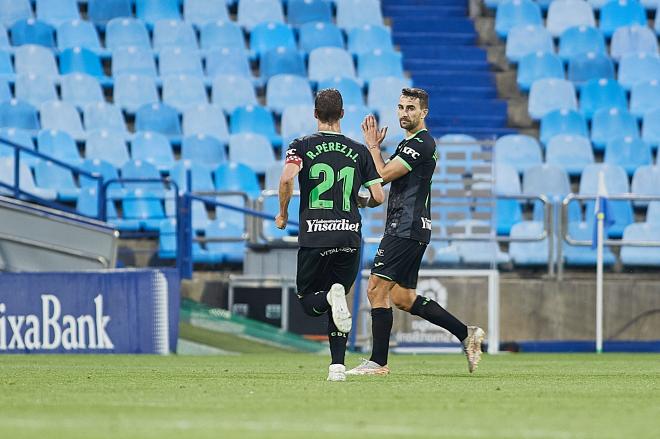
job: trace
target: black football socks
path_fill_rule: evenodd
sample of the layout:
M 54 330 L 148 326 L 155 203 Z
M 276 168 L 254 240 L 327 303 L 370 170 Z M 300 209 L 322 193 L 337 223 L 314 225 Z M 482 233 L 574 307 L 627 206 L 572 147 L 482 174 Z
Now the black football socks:
M 372 324 L 372 333 L 373 341 L 372 354 L 370 360 L 382 366 L 387 365 L 389 347 L 390 335 L 393 323 L 393 317 L 392 308 L 374 308 L 371 310 Z
M 331 355 L 331 364 L 344 364 L 346 348 L 348 337 L 348 333 L 344 333 L 338 330 L 331 316 L 328 314 L 328 337 Z
M 462 342 L 467 336 L 467 326 L 433 300 L 418 295 L 412 305 L 410 313 L 420 317 L 428 321 L 449 331 Z

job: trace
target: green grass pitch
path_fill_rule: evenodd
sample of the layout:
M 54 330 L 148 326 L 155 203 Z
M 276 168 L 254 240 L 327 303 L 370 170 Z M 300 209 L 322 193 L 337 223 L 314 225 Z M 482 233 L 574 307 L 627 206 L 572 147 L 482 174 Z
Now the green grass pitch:
M 307 354 L 258 354 L 210 357 L 100 356 L 0 356 L 0 438 L 159 438 L 303 438 L 308 439 L 337 438 L 660 438 L 660 355 L 540 355 L 524 354 L 485 356 L 477 373 L 468 375 L 464 358 L 456 355 L 432 356 L 395 356 L 390 359 L 392 374 L 386 377 L 353 377 L 343 383 L 326 383 L 327 357 Z M 355 365 L 360 358 L 350 355 L 348 365 Z

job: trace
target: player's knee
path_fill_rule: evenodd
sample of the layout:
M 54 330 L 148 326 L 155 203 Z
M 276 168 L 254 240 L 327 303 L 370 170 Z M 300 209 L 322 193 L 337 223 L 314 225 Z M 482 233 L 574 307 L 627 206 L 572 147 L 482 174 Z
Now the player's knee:
M 387 300 L 387 292 L 382 285 L 376 282 L 370 282 L 368 287 L 367 294 L 369 301 L 372 306 L 372 308 L 389 307 Z
M 391 296 L 392 303 L 399 309 L 405 311 L 409 313 L 412 308 L 414 301 L 407 292 L 403 293 L 404 292 L 393 292 Z

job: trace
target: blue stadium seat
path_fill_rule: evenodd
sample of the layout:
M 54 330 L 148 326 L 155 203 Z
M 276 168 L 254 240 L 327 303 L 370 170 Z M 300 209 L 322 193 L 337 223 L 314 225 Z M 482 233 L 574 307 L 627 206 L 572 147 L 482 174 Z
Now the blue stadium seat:
M 259 106 L 251 106 L 239 107 L 232 112 L 230 119 L 230 130 L 231 134 L 248 133 L 253 133 L 260 134 L 266 137 L 270 143 L 277 147 L 281 145 L 281 137 L 276 133 L 273 115 L 266 108 Z
M 575 89 L 572 83 L 562 79 L 548 78 L 538 80 L 533 83 L 529 95 L 529 113 L 532 118 L 536 120 L 540 119 L 551 111 L 561 109 L 577 109 L 577 102 L 575 93 Z
M 232 162 L 241 163 L 250 167 L 256 174 L 264 174 L 267 168 L 275 162 L 275 157 L 271 143 L 266 136 L 260 134 L 249 132 L 244 132 L 239 134 L 234 134 L 230 136 L 229 147 L 229 157 Z
M 503 136 L 498 139 L 495 144 L 495 157 L 496 163 L 504 163 L 513 166 L 517 172 L 522 173 L 527 169 L 533 166 L 542 165 L 542 158 L 541 147 L 536 139 L 530 136 L 524 135 L 513 134 Z
M 96 218 L 99 216 L 98 207 L 98 189 L 95 187 L 81 187 L 76 205 L 76 209 L 80 214 L 91 217 Z M 116 210 L 113 200 L 108 200 L 106 204 L 106 215 L 110 218 L 115 218 L 118 216 Z M 136 223 L 135 229 L 139 228 L 139 223 Z
M 129 13 L 129 17 L 123 17 L 115 18 L 109 21 L 106 28 L 106 37 L 105 42 L 107 49 L 112 51 L 124 47 L 130 47 L 151 48 L 148 32 L 143 22 L 134 18 L 131 18 Z
M 642 53 L 640 54 L 632 54 L 623 56 L 620 61 L 618 75 L 618 79 L 621 85 L 629 91 L 636 83 L 645 81 L 660 80 L 660 56 L 657 54 L 650 54 Z
M 509 254 L 514 264 L 518 266 L 533 266 L 544 265 L 548 263 L 548 239 L 546 236 L 543 240 L 526 242 L 518 242 L 514 241 L 509 244 Z M 544 223 L 537 221 L 523 221 L 513 225 L 510 235 L 513 238 L 530 238 L 540 237 L 544 231 Z
M 65 22 L 78 19 L 80 18 L 77 1 L 75 0 L 37 0 L 36 5 L 36 12 L 37 18 L 56 27 Z
M 660 167 L 651 165 L 643 165 L 636 169 L 632 179 L 631 190 L 632 193 L 640 195 L 660 196 Z M 647 201 L 637 201 L 633 203 L 637 206 L 646 206 L 650 203 Z
M 84 111 L 84 117 L 85 127 L 87 131 L 100 130 L 104 129 L 110 131 L 123 135 L 125 138 L 129 137 L 125 121 L 120 108 L 114 104 L 110 104 L 105 102 L 99 102 L 97 103 L 85 106 Z
M 510 259 L 509 255 L 501 251 L 497 243 L 493 241 L 486 234 L 483 241 L 479 240 L 472 240 L 468 241 L 458 240 L 453 241 L 452 244 L 457 247 L 457 251 L 463 263 L 471 266 L 478 265 L 489 265 L 493 263 L 502 264 L 509 263 Z M 457 226 L 464 226 L 466 230 L 462 237 L 468 237 L 473 238 L 478 237 L 482 234 L 474 232 L 475 227 L 489 227 L 488 223 L 483 221 L 471 220 L 461 220 L 456 223 Z
M 606 52 L 605 39 L 602 33 L 596 27 L 582 26 L 572 27 L 567 29 L 561 34 L 559 42 L 559 50 L 558 54 L 565 62 L 577 55 L 591 52 L 605 54 Z
M 600 78 L 602 79 L 592 79 L 582 86 L 580 94 L 580 111 L 587 119 L 591 119 L 595 112 L 603 108 L 616 108 L 627 109 L 628 104 L 625 90 L 620 86 L 616 80 Z
M 184 20 L 200 28 L 209 23 L 220 21 L 228 21 L 229 19 L 226 2 L 213 0 L 184 0 L 183 4 Z
M 60 71 L 62 75 L 73 73 L 84 73 L 95 77 L 101 85 L 112 85 L 112 79 L 105 76 L 103 69 L 101 60 L 98 54 L 84 47 L 75 47 L 63 50 L 60 54 Z
M 139 221 L 141 230 L 150 231 L 158 231 L 161 223 L 165 216 L 162 200 L 150 191 L 146 191 L 143 189 L 139 188 L 137 189 L 127 190 L 126 196 L 122 200 L 122 218 L 109 218 L 109 222 L 117 224 L 120 230 L 129 224 L 132 226 L 135 220 Z M 124 223 L 126 219 L 130 223 Z
M 562 62 L 557 56 L 552 53 L 546 52 L 535 52 L 522 57 L 519 62 L 517 76 L 517 83 L 519 88 L 524 91 L 528 91 L 533 83 L 538 79 L 551 78 L 555 78 L 564 79 L 564 71 Z
M 28 165 L 21 160 L 19 167 L 19 189 L 31 195 L 47 200 L 55 200 L 57 197 L 57 193 L 54 189 L 38 187 L 35 183 L 32 173 Z M 13 157 L 6 157 L 4 158 L 0 158 L 0 182 L 13 186 L 14 184 L 14 162 Z
M 314 107 L 311 105 L 294 105 L 285 107 L 281 118 L 281 131 L 283 142 L 282 154 L 286 154 L 286 148 L 293 139 L 303 136 L 309 135 L 317 131 L 317 121 L 314 117 Z
M 269 50 L 262 55 L 260 59 L 260 68 L 262 81 L 266 82 L 273 76 L 280 74 L 289 74 L 301 76 L 307 76 L 303 59 L 301 55 L 296 48 L 287 48 L 282 46 Z
M 634 25 L 632 26 L 620 27 L 615 32 L 612 38 L 611 45 L 611 56 L 617 61 L 625 55 L 643 53 L 654 54 L 658 54 L 658 44 L 657 37 L 651 29 L 645 26 Z
M 278 0 L 241 0 L 238 5 L 237 16 L 237 20 L 240 25 L 248 31 L 252 31 L 254 27 L 263 22 L 277 22 L 282 23 L 285 21 L 281 2 Z
M 646 112 L 644 115 L 642 126 L 642 139 L 647 143 L 653 146 L 657 149 L 660 144 L 660 108 L 656 108 Z
M 635 137 L 620 137 L 609 141 L 606 146 L 605 151 L 604 162 L 610 164 L 618 165 L 624 168 L 628 175 L 632 176 L 638 167 L 644 165 L 650 165 L 652 162 L 652 155 L 650 146 L 640 139 Z
M 73 138 L 67 132 L 53 129 L 42 129 L 37 136 L 38 150 L 41 153 L 75 166 L 80 166 L 83 161 Z
M 161 176 L 156 166 L 146 161 L 133 158 L 125 163 L 120 170 L 122 179 L 141 179 L 160 180 Z M 165 198 L 165 188 L 163 182 L 153 181 L 124 181 L 123 183 L 127 192 L 140 189 L 149 194 L 160 199 Z
M 38 130 L 40 127 L 36 108 L 28 103 L 13 98 L 11 101 L 0 102 L 0 127 L 7 127 L 18 128 L 26 130 Z
M 257 59 L 270 50 L 280 47 L 285 47 L 291 49 L 296 48 L 296 44 L 294 34 L 291 28 L 285 24 L 276 22 L 263 22 L 254 27 L 250 34 L 250 48 L 253 59 Z
M 247 53 L 244 48 L 229 48 L 225 47 L 223 48 L 209 51 L 206 58 L 206 64 L 207 76 L 214 78 L 221 75 L 228 75 L 243 76 L 247 78 L 252 78 L 252 76 Z
M 179 0 L 135 0 L 136 8 L 136 17 L 146 22 L 149 26 L 153 27 L 156 22 L 160 20 L 181 20 L 181 16 L 179 10 Z
M 383 25 L 383 19 L 381 9 L 381 5 L 379 0 L 342 0 L 336 3 L 336 20 L 337 26 L 347 31 L 353 28 L 360 27 L 366 25 Z
M 496 231 L 498 235 L 503 236 L 509 235 L 513 226 L 523 220 L 522 208 L 519 201 L 512 199 L 497 199 L 495 209 Z
M 570 134 L 582 136 L 588 136 L 589 134 L 587 127 L 587 123 L 584 117 L 578 112 L 574 110 L 564 109 L 560 109 L 549 112 L 541 119 L 540 128 L 540 139 L 543 144 L 547 144 L 551 138 L 559 134 Z
M 160 51 L 159 58 L 159 69 L 161 77 L 166 77 L 172 75 L 183 75 L 203 77 L 204 75 L 201 59 L 197 51 L 179 47 L 165 47 Z
M 313 105 L 313 99 L 312 90 L 307 78 L 293 75 L 277 75 L 269 78 L 266 89 L 266 104 L 275 114 L 281 114 L 286 106 L 291 105 Z
M 90 159 L 99 159 L 107 162 L 118 168 L 124 165 L 130 158 L 126 144 L 123 136 L 107 130 L 96 130 L 88 133 L 85 149 L 85 158 Z
M 102 177 L 104 182 L 119 179 L 117 168 L 112 164 L 106 161 L 99 159 L 85 159 L 81 166 L 82 169 L 98 177 Z M 108 189 L 107 197 L 113 199 L 120 198 L 124 195 L 123 185 L 119 182 L 108 183 Z M 87 188 L 98 189 L 98 180 L 82 176 L 80 178 L 80 184 L 81 188 Z M 112 204 L 112 207 L 114 211 L 114 205 L 109 202 L 108 207 Z M 81 191 L 81 196 L 83 195 L 83 191 Z
M 14 55 L 15 72 L 18 74 L 31 74 L 50 77 L 56 79 L 59 74 L 54 56 L 52 51 L 44 47 L 35 45 L 25 45 L 17 48 Z
M 200 105 L 189 108 L 183 113 L 183 134 L 187 136 L 199 134 L 212 136 L 220 140 L 223 144 L 227 144 L 229 140 L 229 132 L 225 116 L 222 110 L 218 105 Z
M 354 55 L 359 56 L 366 53 L 370 53 L 378 49 L 384 52 L 390 52 L 394 51 L 390 30 L 384 26 L 365 25 L 361 27 L 351 29 L 348 33 L 348 40 L 347 49 Z
M 39 20 L 28 18 L 30 19 L 20 20 L 16 22 L 11 26 L 10 31 L 12 43 L 15 46 L 19 46 L 32 44 L 51 48 L 55 48 L 55 37 L 54 39 L 55 30 L 51 25 Z
M 342 133 L 351 138 L 356 139 L 361 139 L 362 133 L 361 124 L 369 113 L 368 108 L 360 106 L 344 106 L 344 116 L 341 120 Z
M 168 171 L 176 164 L 170 143 L 164 135 L 156 132 L 141 132 L 136 133 L 132 140 L 131 145 L 132 159 L 139 160 L 150 163 L 160 171 Z
M 587 53 L 579 54 L 573 57 L 569 60 L 568 67 L 567 78 L 573 82 L 579 84 L 584 83 L 593 79 L 614 79 L 614 65 L 611 59 L 605 54 L 599 54 L 592 51 Z
M 55 100 L 42 103 L 40 107 L 40 116 L 42 128 L 46 130 L 56 130 L 65 131 L 75 139 L 80 140 L 84 139 L 86 135 L 83 129 L 79 114 L 75 107 L 69 103 Z
M 211 262 L 230 264 L 241 264 L 245 257 L 245 251 L 246 245 L 244 241 L 231 241 L 227 242 L 207 242 L 206 246 L 208 254 L 207 256 Z M 205 230 L 205 234 L 206 238 L 213 238 L 220 239 L 224 238 L 233 239 L 238 239 L 243 237 L 243 231 L 236 228 L 235 225 L 216 219 L 209 224 Z
M 208 103 L 206 89 L 202 78 L 198 76 L 180 75 L 166 76 L 163 81 L 163 87 L 162 94 L 164 103 L 169 105 L 183 113 L 187 109 L 191 107 Z
M 2 78 L 0 78 L 0 102 L 5 101 L 11 100 L 13 98 L 9 83 L 6 79 Z
M 590 195 L 595 196 L 598 192 L 598 180 L 599 172 L 604 172 L 607 191 L 611 195 L 621 194 L 629 192 L 628 178 L 624 169 L 620 166 L 600 163 L 586 166 L 582 174 L 580 181 L 579 193 L 582 195 Z M 621 200 L 610 200 L 611 211 L 614 223 L 608 230 L 608 236 L 612 238 L 621 238 L 624 228 L 629 224 L 633 222 L 633 214 L 632 205 L 629 201 Z M 593 218 L 595 201 L 591 200 L 586 202 L 585 218 Z
M 227 223 L 232 225 L 238 229 L 244 231 L 246 227 L 246 216 L 241 212 L 231 209 L 219 206 L 216 206 L 215 213 L 216 211 L 216 219 L 219 219 Z M 246 201 L 241 195 L 219 195 L 215 197 L 216 201 L 229 205 L 244 208 L 246 207 Z M 252 177 L 256 178 L 256 174 L 252 173 Z
M 565 263 L 570 266 L 594 266 L 597 262 L 597 251 L 589 246 L 574 246 L 564 242 L 563 254 Z M 584 222 L 568 222 L 568 230 L 569 236 L 573 239 L 583 241 L 591 241 L 593 238 L 593 221 L 589 220 Z M 616 258 L 609 247 L 605 246 L 603 249 L 603 262 L 604 266 L 613 266 L 616 262 Z
M 0 138 L 1 138 L 19 145 L 31 150 L 36 150 L 32 137 L 32 132 L 18 128 L 0 128 Z M 28 167 L 33 168 L 40 160 L 39 158 L 31 154 L 24 152 L 20 152 L 20 162 Z M 3 157 L 7 158 L 8 157 L 13 160 L 15 152 L 13 148 L 0 144 L 0 159 Z
M 56 191 L 57 195 L 57 199 L 65 202 L 77 200 L 80 190 L 76 185 L 71 171 L 58 165 L 50 161 L 40 160 L 35 167 L 35 183 L 41 188 Z
M 264 190 L 278 190 L 280 178 L 284 167 L 284 161 L 278 160 L 268 167 L 265 173 L 264 184 Z M 294 178 L 294 190 L 299 190 L 298 180 L 297 178 Z
M 495 183 L 494 192 L 498 195 L 517 195 L 521 193 L 521 185 L 517 169 L 511 164 L 503 162 L 499 162 L 494 165 L 495 179 Z M 486 184 L 490 185 L 490 181 Z
M 551 201 L 561 201 L 567 194 L 571 192 L 570 183 L 568 175 L 564 170 L 559 167 L 554 165 L 545 164 L 538 166 L 530 167 L 524 172 L 523 179 L 523 193 L 527 195 L 537 195 L 542 194 L 548 196 Z
M 0 49 L 5 50 L 11 49 L 11 45 L 8 37 L 7 30 L 4 25 L 0 24 Z
M 646 26 L 646 13 L 640 3 L 636 0 L 610 0 L 600 9 L 600 29 L 606 37 L 611 37 L 618 27 L 629 26 L 636 24 Z
M 387 76 L 373 78 L 370 82 L 369 87 L 367 101 L 369 107 L 378 111 L 389 108 L 396 108 L 398 104 L 402 89 L 411 86 L 410 80 L 406 78 Z M 345 100 L 343 105 L 350 105 Z M 361 102 L 355 105 L 362 105 Z
M 30 74 L 19 74 L 16 79 L 15 86 L 15 93 L 16 99 L 19 99 L 37 107 L 45 102 L 58 99 L 57 93 L 53 79 L 49 77 Z
M 520 25 L 512 28 L 509 32 L 506 41 L 505 53 L 509 61 L 514 62 L 519 62 L 522 57 L 531 53 L 542 52 L 554 53 L 554 45 L 551 34 L 542 26 L 534 25 Z
M 170 177 L 177 183 L 180 193 L 189 191 L 196 192 L 211 192 L 215 190 L 213 181 L 211 177 L 211 172 L 207 167 L 200 163 L 198 163 L 188 160 L 179 160 L 170 171 Z M 188 185 L 188 172 L 190 172 L 190 182 L 191 186 Z
M 601 151 L 605 148 L 606 143 L 615 138 L 625 136 L 639 137 L 638 128 L 636 120 L 626 109 L 615 108 L 597 110 L 593 117 L 591 133 L 591 139 L 594 145 L 595 151 Z
M 659 106 L 660 98 L 660 81 L 656 80 L 639 82 L 634 85 L 631 90 L 630 107 L 630 112 L 639 119 L 643 117 L 645 113 Z
M 181 155 L 182 159 L 191 161 L 202 164 L 214 170 L 220 163 L 224 163 L 227 159 L 225 151 L 225 147 L 221 141 L 212 136 L 202 134 L 190 135 L 182 139 Z M 250 148 L 249 145 L 246 149 Z
M 88 0 L 88 18 L 93 22 L 99 25 L 103 26 L 114 18 L 121 17 L 128 17 L 132 15 L 131 6 L 132 0 Z
M 71 73 L 73 74 L 62 75 L 60 84 L 62 96 L 62 100 L 70 103 L 82 109 L 87 105 L 105 101 L 102 89 L 98 81 L 95 77 L 82 73 Z
M 401 53 L 389 51 L 383 51 L 378 49 L 371 52 L 362 54 L 358 58 L 358 76 L 365 81 L 368 82 L 377 77 L 390 76 L 403 78 L 403 67 Z
M 234 161 L 221 164 L 214 172 L 215 180 L 215 191 L 238 192 L 243 192 L 247 193 L 249 197 L 253 199 L 258 197 L 261 191 L 257 175 L 251 167 Z
M 309 77 L 310 81 L 316 82 L 337 77 L 346 77 L 356 79 L 357 76 L 351 55 L 344 49 L 332 47 L 324 47 L 313 50 L 309 55 Z
M 243 33 L 240 27 L 235 23 L 229 20 L 224 20 L 205 24 L 201 29 L 200 34 L 200 43 L 202 50 L 220 49 L 225 48 L 246 50 Z
M 288 15 L 287 19 L 289 24 L 297 27 L 310 22 L 322 22 L 331 23 L 333 17 L 330 3 L 324 0 L 288 0 Z
M 101 45 L 99 37 L 95 27 L 90 21 L 78 20 L 63 22 L 57 29 L 57 39 L 58 49 L 62 51 L 69 48 L 81 47 L 94 52 L 100 55 L 107 55 L 109 52 L 104 49 Z
M 15 78 L 14 69 L 11 59 L 10 54 L 6 51 L 0 51 L 0 78 L 3 79 L 12 81 L 12 83 Z
M 530 0 L 506 0 L 498 4 L 496 12 L 495 23 L 495 30 L 498 36 L 504 39 L 512 28 L 516 26 L 529 24 L 534 25 L 543 25 L 540 8 L 537 4 Z
M 32 18 L 33 16 L 29 0 L 0 0 L 0 23 L 6 27 L 10 26 L 18 20 Z
M 114 93 L 114 103 L 121 108 L 129 113 L 134 113 L 144 105 L 159 103 L 158 93 L 154 77 L 139 75 L 124 75 L 115 76 Z
M 179 116 L 176 110 L 168 105 L 155 103 L 157 104 L 144 105 L 137 110 L 135 120 L 135 131 L 155 131 L 164 134 L 172 141 L 176 143 L 180 140 L 181 132 L 181 125 L 179 120 Z
M 362 106 L 365 104 L 361 86 L 355 79 L 336 76 L 338 77 L 328 78 L 323 80 L 318 83 L 318 89 L 335 88 L 341 93 L 343 102 L 345 106 L 355 105 Z M 373 88 L 380 79 L 380 78 L 376 78 L 371 84 Z M 373 97 L 377 102 L 381 96 L 376 93 Z M 394 78 L 395 81 L 400 81 L 400 78 Z M 371 108 L 374 105 L 369 104 Z
M 156 78 L 157 74 L 155 61 L 151 49 L 147 47 L 137 47 L 132 46 L 128 47 L 122 47 L 112 51 L 112 74 L 115 79 L 121 75 L 141 75 Z
M 307 54 L 320 47 L 331 47 L 344 48 L 344 40 L 340 29 L 332 23 L 316 22 L 318 23 L 307 23 L 301 26 L 299 30 L 299 43 L 301 51 Z
M 571 176 L 576 176 L 580 175 L 586 166 L 595 162 L 594 156 L 591 143 L 587 137 L 575 135 L 558 135 L 551 138 L 548 143 L 546 149 L 546 163 L 557 166 L 563 169 Z
M 191 50 L 197 50 L 198 46 L 195 32 L 191 24 L 187 22 L 183 22 L 175 20 L 160 20 L 155 23 L 153 34 L 153 45 L 154 51 L 160 51 L 166 47 L 179 47 Z
M 647 266 L 655 267 L 660 265 L 660 247 L 646 247 L 622 246 L 620 255 L 622 263 L 626 266 Z M 623 236 L 624 241 L 635 242 L 645 242 L 652 241 L 656 242 L 660 241 L 660 225 L 656 224 L 642 223 L 634 223 L 626 227 Z
M 567 28 L 578 26 L 595 26 L 594 12 L 590 4 L 582 0 L 563 0 L 561 1 L 553 1 L 548 8 L 546 26 L 548 30 L 554 37 L 559 37 Z
M 163 260 L 176 259 L 178 253 L 177 248 L 177 232 L 176 219 L 172 218 L 161 220 L 159 227 L 158 242 L 158 258 Z M 194 241 L 192 245 L 196 244 Z
M 653 224 L 660 224 L 660 202 L 656 201 L 650 201 L 646 213 L 646 223 Z

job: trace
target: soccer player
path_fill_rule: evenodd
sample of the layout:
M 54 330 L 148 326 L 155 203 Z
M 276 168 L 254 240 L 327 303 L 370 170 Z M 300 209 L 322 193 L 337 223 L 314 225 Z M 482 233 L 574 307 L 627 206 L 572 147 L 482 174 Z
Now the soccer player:
M 350 375 L 385 375 L 389 373 L 388 362 L 389 340 L 393 322 L 391 303 L 400 309 L 422 318 L 449 331 L 462 342 L 470 373 L 474 371 L 480 359 L 484 330 L 474 326 L 467 326 L 434 301 L 416 294 L 418 272 L 424 252 L 430 240 L 432 226 L 429 205 L 432 175 L 435 169 L 437 157 L 435 141 L 425 127 L 425 118 L 428 113 L 428 95 L 424 90 L 416 88 L 403 88 L 398 105 L 398 116 L 401 128 L 406 131 L 406 138 L 400 142 L 395 152 L 386 163 L 381 156 L 380 145 L 386 136 L 387 128 L 378 129 L 374 115 L 367 116 L 362 124 L 365 141 L 384 184 L 391 182 L 384 235 L 377 251 L 368 286 L 368 296 L 371 306 L 373 347 L 371 358 L 346 373 Z
M 296 139 L 289 145 L 279 186 L 280 211 L 276 218 L 276 226 L 282 230 L 286 225 L 288 218 L 288 206 L 293 190 L 293 179 L 298 176 L 300 189 L 299 234 L 299 248 L 297 260 L 297 295 L 306 314 L 317 317 L 330 311 L 328 330 L 331 358 L 328 381 L 345 381 L 345 368 L 344 362 L 347 338 L 352 322 L 345 296 L 350 289 L 360 268 L 361 220 L 358 206 L 376 207 L 384 201 L 384 193 L 381 184 L 382 180 L 366 147 L 341 134 L 340 119 L 344 116 L 342 95 L 335 89 L 325 89 L 318 92 L 315 99 L 314 115 L 318 122 L 318 133 Z M 370 198 L 359 198 L 358 193 L 362 185 L 369 190 Z

